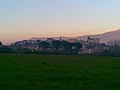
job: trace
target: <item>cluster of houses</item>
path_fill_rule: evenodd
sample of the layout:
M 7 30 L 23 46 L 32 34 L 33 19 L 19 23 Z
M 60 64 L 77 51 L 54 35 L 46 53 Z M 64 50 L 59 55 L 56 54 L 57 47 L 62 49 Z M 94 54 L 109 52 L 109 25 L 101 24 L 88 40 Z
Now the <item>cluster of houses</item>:
M 83 47 L 79 49 L 78 54 L 88 54 L 101 53 L 105 50 L 107 49 L 107 45 L 105 43 L 101 43 L 99 38 L 93 38 L 89 37 L 85 39 L 87 40 L 86 41 L 80 40 L 73 38 L 68 39 L 64 40 L 60 38 L 58 41 L 65 41 L 71 43 L 80 43 L 82 46 Z M 41 41 L 42 42 L 44 41 L 39 39 L 37 40 L 25 40 L 16 42 L 13 44 L 9 46 L 9 47 L 15 51 L 16 51 L 20 48 L 23 47 L 21 48 L 26 48 L 32 51 L 40 51 L 41 49 L 41 47 L 40 49 L 38 45 Z M 57 41 L 53 38 L 48 38 L 45 40 L 43 40 L 51 45 L 53 41 Z M 47 48 L 50 50 L 52 49 Z
M 93 38 L 89 37 L 88 36 L 87 41 L 81 41 L 82 46 L 83 44 L 82 51 L 81 53 L 85 54 L 83 53 L 90 54 L 99 53 L 103 53 L 104 50 L 108 49 L 107 45 L 104 43 L 100 43 L 100 39 L 98 38 Z
M 108 46 L 104 43 L 102 43 L 100 42 L 100 38 L 93 38 L 89 37 L 85 40 L 87 41 L 82 40 L 72 39 L 66 40 L 69 42 L 73 42 L 71 43 L 75 42 L 83 44 L 82 45 L 82 47 L 79 53 L 80 54 L 90 54 L 103 53 L 104 50 L 108 50 Z

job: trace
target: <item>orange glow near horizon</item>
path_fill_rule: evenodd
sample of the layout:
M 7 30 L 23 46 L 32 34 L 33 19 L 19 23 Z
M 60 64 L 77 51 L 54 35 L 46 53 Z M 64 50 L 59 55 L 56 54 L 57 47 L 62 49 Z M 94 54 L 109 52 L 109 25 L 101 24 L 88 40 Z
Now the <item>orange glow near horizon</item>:
M 79 31 L 79 30 L 76 32 L 67 32 L 69 33 L 61 31 L 60 30 L 59 28 L 58 31 L 52 32 L 51 33 L 41 32 L 39 34 L 39 29 L 37 33 L 37 31 L 33 32 L 35 30 L 32 31 L 31 29 L 31 32 L 29 28 L 29 30 L 25 32 L 21 32 L 15 33 L 16 32 L 12 33 L 14 32 L 9 33 L 5 33 L 1 38 L 1 41 L 6 44 L 12 43 L 16 41 L 30 39 L 31 38 L 38 37 L 42 38 L 53 37 L 74 37 L 78 36 L 87 35 L 99 34 L 107 32 L 107 30 L 105 31 L 105 30 L 102 32 L 99 31 L 98 33 L 94 32 L 91 32 L 91 34 L 88 30 L 88 32 L 84 30 L 85 31 Z M 116 30 L 118 29 L 111 29 L 113 30 L 108 30 L 109 31 Z M 70 29 L 68 28 L 65 30 L 67 31 Z M 4 37 L 4 35 L 6 36 L 8 37 Z M 7 36 L 8 35 L 10 36 Z
M 67 37 L 72 37 L 85 35 L 98 34 L 115 30 L 119 29 L 120 25 L 120 0 L 33 0 L 1 0 L 0 3 L 0 40 L 4 43 L 9 43 L 14 42 L 18 40 L 22 40 L 27 39 L 34 37 L 58 37 L 62 36 Z
M 70 23 L 66 24 L 56 24 L 56 26 L 54 22 L 54 24 L 47 24 L 49 25 L 43 24 L 31 24 L 25 23 L 27 24 L 21 24 L 17 25 L 13 24 L 6 25 L 1 24 L 1 29 L 4 31 L 1 31 L 2 33 L 0 37 L 2 42 L 7 43 L 16 42 L 14 41 L 28 39 L 34 37 L 62 37 L 60 36 L 69 37 L 74 37 L 78 36 L 87 35 L 99 34 L 104 33 L 110 31 L 116 30 L 119 29 L 115 27 L 120 27 L 120 25 L 116 26 L 111 26 L 111 27 L 107 25 L 106 26 L 104 25 L 105 26 L 99 25 L 101 26 L 92 24 L 83 25 L 81 24 L 82 25 Z

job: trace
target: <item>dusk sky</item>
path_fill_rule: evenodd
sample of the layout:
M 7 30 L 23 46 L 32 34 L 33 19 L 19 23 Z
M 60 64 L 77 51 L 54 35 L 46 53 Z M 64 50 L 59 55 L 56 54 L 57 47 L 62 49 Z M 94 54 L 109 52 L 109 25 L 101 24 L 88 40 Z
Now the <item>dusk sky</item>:
M 27 39 L 33 37 L 43 37 L 62 36 L 79 36 L 89 34 L 95 34 L 102 33 L 114 30 L 120 28 L 120 0 L 0 0 L 0 41 L 7 43 L 12 42 L 18 40 Z

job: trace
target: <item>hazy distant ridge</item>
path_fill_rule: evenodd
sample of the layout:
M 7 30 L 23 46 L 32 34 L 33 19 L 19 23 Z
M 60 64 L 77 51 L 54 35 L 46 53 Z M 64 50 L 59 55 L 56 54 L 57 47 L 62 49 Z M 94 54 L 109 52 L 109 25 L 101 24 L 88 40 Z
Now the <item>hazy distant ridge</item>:
M 96 37 L 101 39 L 102 40 L 100 41 L 105 43 L 112 40 L 120 40 L 120 29 L 114 31 L 103 33 L 104 34 L 91 35 L 79 36 L 75 38 L 77 38 L 82 40 L 86 40 L 88 36 L 92 37 Z
M 101 42 L 106 43 L 109 41 L 114 40 L 120 40 L 120 29 L 116 30 L 110 32 L 107 32 L 102 34 L 92 35 L 87 35 L 74 37 L 61 37 L 61 38 L 65 40 L 65 39 L 72 38 L 76 38 L 81 40 L 85 40 L 86 41 L 88 36 L 93 37 L 100 38 L 101 40 Z M 29 40 L 33 40 L 42 39 L 43 40 L 47 38 L 43 38 L 35 37 L 36 38 L 32 38 Z M 60 39 L 60 37 L 52 37 L 52 38 L 56 39 Z

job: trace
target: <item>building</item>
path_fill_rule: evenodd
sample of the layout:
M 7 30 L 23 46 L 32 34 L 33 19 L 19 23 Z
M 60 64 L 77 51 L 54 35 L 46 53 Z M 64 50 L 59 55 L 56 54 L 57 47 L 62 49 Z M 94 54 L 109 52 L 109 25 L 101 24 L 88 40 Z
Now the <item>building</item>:
M 47 42 L 51 44 L 53 43 L 51 42 L 56 40 L 53 38 L 47 38 Z
M 69 39 L 65 41 L 68 41 L 66 42 L 73 43 L 77 43 L 78 40 L 76 39 Z
M 100 42 L 100 38 L 94 38 L 88 37 L 87 42 L 90 44 L 99 44 Z
M 100 40 L 100 38 L 93 38 L 89 37 L 88 36 L 87 41 L 85 41 L 79 40 L 79 41 L 82 45 L 83 46 L 81 50 L 81 54 L 100 54 L 104 52 L 104 50 L 106 50 L 107 45 L 105 43 L 101 43 Z

